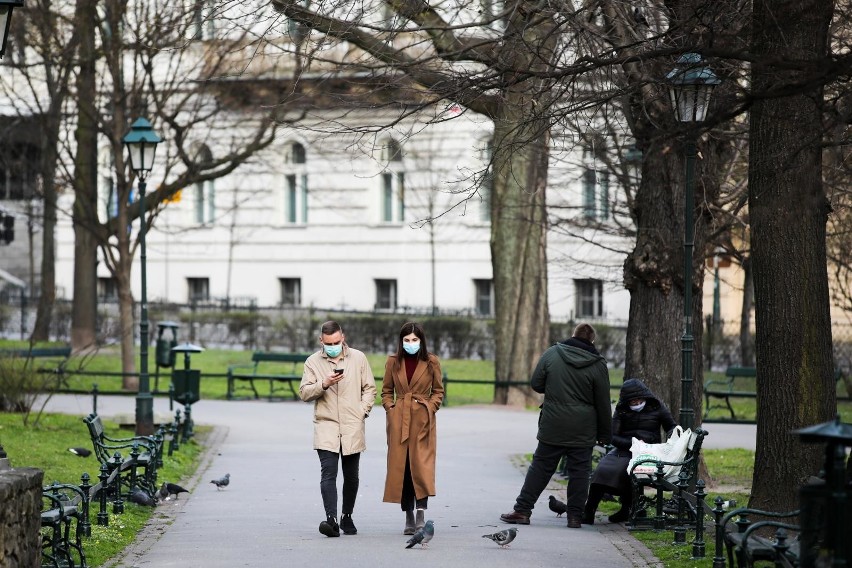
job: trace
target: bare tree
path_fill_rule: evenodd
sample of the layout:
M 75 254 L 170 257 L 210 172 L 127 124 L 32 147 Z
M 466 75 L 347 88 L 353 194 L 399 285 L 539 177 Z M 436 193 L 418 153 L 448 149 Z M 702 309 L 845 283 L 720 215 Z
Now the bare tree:
M 77 63 L 74 59 L 79 41 L 79 30 L 72 21 L 73 9 L 66 9 L 67 13 L 58 10 L 53 0 L 36 0 L 25 7 L 22 17 L 14 18 L 9 52 L 7 56 L 15 80 L 10 80 L 4 75 L 0 88 L 8 99 L 15 102 L 20 115 L 30 127 L 19 127 L 19 132 L 33 130 L 37 132 L 38 158 L 37 175 L 40 182 L 36 189 L 44 204 L 40 220 L 31 219 L 31 224 L 40 224 L 42 229 L 41 258 L 37 315 L 32 336 L 35 341 L 49 340 L 49 331 L 56 292 L 55 271 L 55 237 L 57 193 L 62 184 L 57 175 L 60 147 L 58 142 L 73 72 Z

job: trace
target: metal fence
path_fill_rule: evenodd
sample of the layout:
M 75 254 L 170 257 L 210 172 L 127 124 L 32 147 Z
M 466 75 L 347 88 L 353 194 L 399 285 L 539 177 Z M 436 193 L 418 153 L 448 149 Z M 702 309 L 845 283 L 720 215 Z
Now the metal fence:
M 278 350 L 292 352 L 311 351 L 316 348 L 319 325 L 326 320 L 337 319 L 344 325 L 349 343 L 354 347 L 370 353 L 390 353 L 396 350 L 396 332 L 404 321 L 414 319 L 423 322 L 429 333 L 430 350 L 448 358 L 492 360 L 494 356 L 494 319 L 466 312 L 401 309 L 394 312 L 362 312 L 320 309 L 311 307 L 258 306 L 252 298 L 187 304 L 150 303 L 151 341 L 157 340 L 159 322 L 172 321 L 179 324 L 178 339 L 216 348 L 243 350 Z M 714 324 L 709 320 L 704 322 L 704 369 L 721 371 L 730 366 L 754 366 L 754 328 L 747 333 L 745 346 L 740 340 L 739 321 L 722 321 Z M 26 339 L 30 334 L 35 321 L 36 303 L 11 297 L 0 308 L 0 337 Z M 624 367 L 626 322 L 594 322 L 598 333 L 596 344 L 613 368 Z M 852 323 L 834 321 L 832 329 L 835 366 L 846 376 L 852 376 Z M 117 303 L 101 303 L 98 308 L 97 337 L 101 345 L 115 344 L 121 340 Z M 68 343 L 70 334 L 71 301 L 57 301 L 53 308 L 50 339 Z M 551 343 L 570 336 L 575 322 L 552 322 L 550 332 Z M 138 325 L 134 325 L 133 332 L 138 335 Z

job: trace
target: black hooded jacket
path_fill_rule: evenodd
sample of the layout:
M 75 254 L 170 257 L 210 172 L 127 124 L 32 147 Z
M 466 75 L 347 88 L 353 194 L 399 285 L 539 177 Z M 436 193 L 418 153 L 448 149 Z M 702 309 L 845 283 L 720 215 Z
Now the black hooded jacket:
M 649 443 L 661 443 L 663 440 L 661 436 L 661 426 L 668 436 L 677 424 L 668 408 L 658 400 L 651 390 L 640 379 L 626 379 L 621 389 L 619 401 L 615 408 L 612 423 L 612 443 L 616 448 L 629 451 L 634 437 Z M 628 402 L 638 398 L 645 399 L 646 403 L 644 408 L 638 412 L 631 410 Z

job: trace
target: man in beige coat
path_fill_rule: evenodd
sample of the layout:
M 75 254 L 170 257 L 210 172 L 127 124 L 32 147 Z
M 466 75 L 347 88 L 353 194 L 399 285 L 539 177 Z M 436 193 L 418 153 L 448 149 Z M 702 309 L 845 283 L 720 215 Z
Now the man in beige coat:
M 359 484 L 359 469 L 360 453 L 366 449 L 365 422 L 373 406 L 377 392 L 374 378 L 366 356 L 360 351 L 347 347 L 341 326 L 337 322 L 329 321 L 322 325 L 320 337 L 321 349 L 306 360 L 299 390 L 300 398 L 306 402 L 314 402 L 314 436 L 313 447 L 317 450 L 321 467 L 321 493 L 327 518 L 319 526 L 320 533 L 329 537 L 339 537 L 341 528 L 344 534 L 353 535 L 357 533 L 352 517 Z M 343 479 L 341 521 L 337 523 L 337 487 L 338 459 L 342 465 Z

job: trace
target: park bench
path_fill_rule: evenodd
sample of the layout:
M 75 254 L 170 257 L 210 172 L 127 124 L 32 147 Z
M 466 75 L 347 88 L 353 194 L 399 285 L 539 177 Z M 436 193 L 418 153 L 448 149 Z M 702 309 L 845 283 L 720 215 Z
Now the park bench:
M 269 401 L 274 400 L 276 392 L 281 392 L 284 388 L 277 388 L 276 384 L 285 383 L 295 401 L 300 397 L 293 385 L 294 382 L 299 383 L 302 377 L 300 373 L 297 373 L 298 365 L 303 364 L 310 354 L 300 353 L 284 353 L 255 351 L 252 355 L 252 364 L 229 365 L 227 372 L 227 399 L 234 399 L 238 381 L 248 383 L 247 387 L 239 387 L 252 391 L 254 399 L 260 399 L 259 394 L 255 385 L 255 380 L 269 381 Z
M 70 347 L 48 347 L 46 348 L 40 348 L 0 349 L 0 358 L 24 360 L 32 363 L 32 368 L 40 373 L 44 373 L 56 376 L 56 387 L 59 388 L 65 386 L 66 367 L 70 358 L 72 350 Z
M 698 427 L 691 435 L 686 455 L 682 461 L 670 462 L 654 459 L 639 460 L 633 463 L 630 475 L 632 494 L 632 503 L 627 524 L 628 530 L 640 530 L 652 528 L 658 530 L 674 527 L 682 522 L 693 525 L 698 515 L 712 511 L 707 505 L 699 501 L 692 492 L 695 488 L 698 480 L 698 469 L 703 441 L 708 432 Z M 649 464 L 655 466 L 656 474 L 634 473 L 635 467 Z M 680 466 L 680 471 L 676 477 L 667 477 L 664 473 L 665 466 Z
M 120 485 L 126 488 L 127 494 L 135 487 L 139 487 L 153 497 L 157 490 L 157 468 L 162 465 L 163 435 L 162 427 L 155 436 L 136 436 L 125 438 L 115 438 L 107 436 L 101 418 L 96 414 L 91 414 L 83 419 L 88 429 L 93 446 L 95 455 L 101 464 L 106 464 L 110 473 L 117 469 L 120 473 Z M 130 449 L 129 457 L 123 459 L 121 451 Z
M 730 414 L 731 420 L 736 420 L 736 414 L 730 402 L 730 397 L 756 398 L 756 385 L 750 390 L 737 389 L 737 380 L 741 378 L 750 379 L 756 379 L 756 367 L 748 367 L 729 366 L 725 372 L 725 378 L 721 380 L 711 379 L 705 382 L 703 388 L 705 403 L 704 416 L 707 417 L 713 408 L 726 408 Z M 712 404 L 711 399 L 721 399 L 725 404 Z
M 706 419 L 712 409 L 721 408 L 726 408 L 730 414 L 730 420 L 738 420 L 730 401 L 731 398 L 756 398 L 756 367 L 729 366 L 726 370 L 724 379 L 710 379 L 704 383 L 703 389 L 705 400 L 704 416 Z M 749 390 L 742 388 L 742 379 L 750 380 L 753 387 Z M 840 369 L 835 369 L 835 382 L 841 381 L 842 373 Z M 713 404 L 710 399 L 721 399 L 725 404 Z
M 107 466 L 102 464 L 98 483 L 91 486 L 89 473 L 82 473 L 80 486 L 55 482 L 42 488 L 41 534 L 42 538 L 42 566 L 67 567 L 87 567 L 82 538 L 91 536 L 90 512 L 93 504 L 99 504 L 95 523 L 100 526 L 109 526 L 109 516 L 107 508 L 108 498 L 112 499 L 114 515 L 123 512 L 123 501 L 121 500 L 119 483 L 120 471 L 116 468 L 110 473 Z

